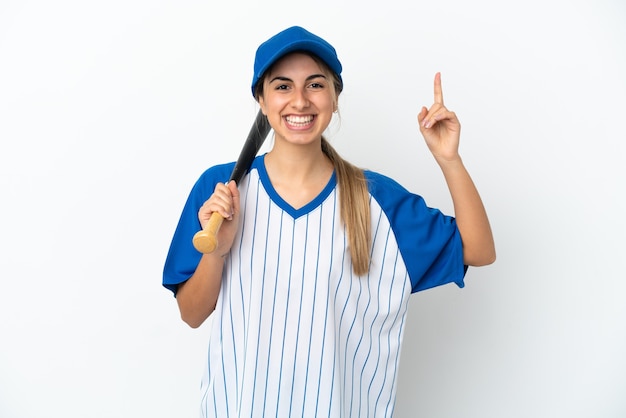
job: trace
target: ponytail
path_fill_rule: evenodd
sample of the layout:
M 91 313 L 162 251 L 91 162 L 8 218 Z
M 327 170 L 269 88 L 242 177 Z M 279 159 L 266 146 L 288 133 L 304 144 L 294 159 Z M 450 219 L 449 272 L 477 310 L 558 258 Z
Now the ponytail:
M 356 275 L 363 275 L 369 272 L 371 239 L 371 227 L 369 193 L 363 170 L 353 165 L 342 158 L 324 137 L 322 137 L 322 150 L 334 165 L 339 193 L 341 218 L 345 225 L 348 238 L 348 244 L 353 266 L 353 270 Z

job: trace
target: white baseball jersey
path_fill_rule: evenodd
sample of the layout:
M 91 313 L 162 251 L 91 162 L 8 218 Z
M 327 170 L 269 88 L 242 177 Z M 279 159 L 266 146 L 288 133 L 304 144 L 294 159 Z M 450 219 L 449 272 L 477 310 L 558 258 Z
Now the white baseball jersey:
M 298 210 L 290 206 L 273 189 L 260 156 L 239 186 L 241 197 L 240 227 L 225 265 L 221 289 L 213 318 L 206 368 L 201 386 L 201 409 L 203 417 L 389 417 L 393 412 L 400 351 L 409 296 L 413 292 L 451 282 L 463 286 L 464 269 L 461 241 L 454 219 L 426 206 L 422 198 L 410 193 L 388 178 L 372 172 L 366 172 L 371 198 L 372 244 L 370 270 L 365 276 L 354 276 L 344 227 L 340 218 L 338 193 L 334 176 L 316 199 Z M 204 173 L 193 188 L 178 225 L 165 266 L 163 284 L 175 293 L 177 285 L 191 276 L 201 256 L 192 246 L 192 237 L 200 228 L 197 216 L 198 209 L 212 193 L 216 183 L 228 179 L 233 163 L 211 168 Z

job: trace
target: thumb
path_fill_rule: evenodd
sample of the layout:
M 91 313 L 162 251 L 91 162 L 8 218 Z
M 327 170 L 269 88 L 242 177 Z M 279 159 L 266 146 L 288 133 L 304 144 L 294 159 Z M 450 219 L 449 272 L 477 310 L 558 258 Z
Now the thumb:
M 427 108 L 423 106 L 417 116 L 418 121 L 418 125 L 421 131 L 422 129 L 423 131 L 423 122 L 428 113 L 428 109 Z
M 228 182 L 227 186 L 229 189 L 231 193 L 233 201 L 233 212 L 235 213 L 239 213 L 240 205 L 240 196 L 238 188 L 236 182 L 232 180 Z

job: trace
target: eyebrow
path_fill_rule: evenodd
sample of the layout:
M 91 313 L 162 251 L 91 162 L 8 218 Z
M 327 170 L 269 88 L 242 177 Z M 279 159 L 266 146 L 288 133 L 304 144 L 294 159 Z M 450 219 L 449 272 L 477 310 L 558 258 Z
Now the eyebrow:
M 270 80 L 270 84 L 271 83 L 275 81 L 289 81 L 294 82 L 290 78 L 282 76 L 277 76 Z M 306 78 L 306 82 L 317 78 L 322 78 L 326 79 L 326 76 L 322 74 L 312 74 Z

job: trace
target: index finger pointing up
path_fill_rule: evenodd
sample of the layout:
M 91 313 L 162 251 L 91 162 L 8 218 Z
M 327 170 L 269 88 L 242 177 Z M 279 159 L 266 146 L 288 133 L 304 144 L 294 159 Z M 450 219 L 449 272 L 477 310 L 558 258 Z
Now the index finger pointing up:
M 441 82 L 441 76 L 440 72 L 437 72 L 435 76 L 434 83 L 434 102 L 442 105 L 444 104 L 443 100 L 443 96 Z

